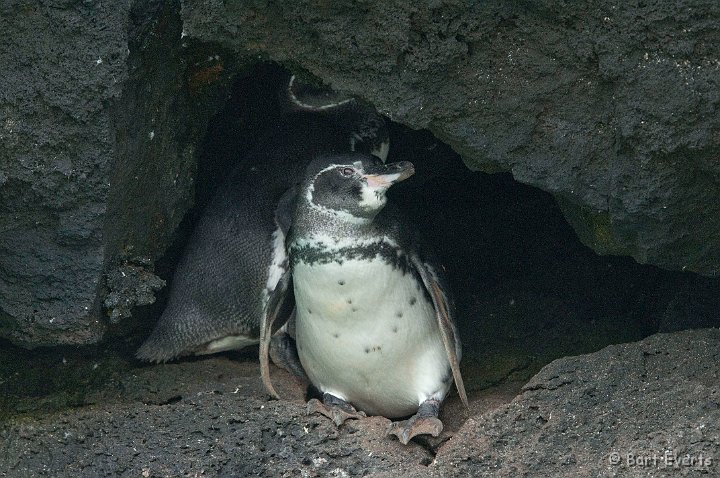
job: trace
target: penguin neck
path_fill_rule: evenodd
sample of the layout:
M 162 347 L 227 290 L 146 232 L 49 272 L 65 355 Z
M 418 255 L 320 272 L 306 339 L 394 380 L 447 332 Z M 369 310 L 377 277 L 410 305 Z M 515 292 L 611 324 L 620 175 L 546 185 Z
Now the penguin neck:
M 299 205 L 296 218 L 293 225 L 291 245 L 306 244 L 321 244 L 330 245 L 330 243 L 352 240 L 363 240 L 376 236 L 377 232 L 374 217 L 370 218 L 347 217 L 346 214 L 336 214 L 332 211 L 327 211 L 315 208 L 306 203 Z

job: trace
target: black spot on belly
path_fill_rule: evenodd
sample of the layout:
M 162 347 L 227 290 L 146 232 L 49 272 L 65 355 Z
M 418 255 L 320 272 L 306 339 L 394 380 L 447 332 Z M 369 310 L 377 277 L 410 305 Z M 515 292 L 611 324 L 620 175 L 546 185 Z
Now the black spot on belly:
M 351 308 L 352 312 L 357 312 L 358 310 L 357 308 L 353 307 Z
M 308 308 L 307 310 L 309 315 L 310 314 L 311 315 L 312 314 L 312 310 Z
M 338 284 L 341 286 L 345 285 L 345 281 L 344 280 L 340 280 L 339 279 Z
M 396 313 L 396 317 L 401 318 L 403 317 L 403 313 L 399 311 L 397 312 Z
M 394 327 L 393 327 L 392 331 L 395 333 L 399 332 L 398 331 L 398 327 L 396 326 Z
M 338 333 L 334 333 L 333 336 L 333 337 L 337 339 L 338 337 L 339 339 L 339 335 Z
M 415 304 L 417 301 L 418 300 L 414 297 L 412 297 L 409 302 L 411 306 L 415 305 Z
M 370 348 L 368 347 L 367 346 L 364 350 L 366 354 L 369 354 L 370 352 Z
M 347 301 L 348 304 L 352 304 L 352 299 L 348 298 Z

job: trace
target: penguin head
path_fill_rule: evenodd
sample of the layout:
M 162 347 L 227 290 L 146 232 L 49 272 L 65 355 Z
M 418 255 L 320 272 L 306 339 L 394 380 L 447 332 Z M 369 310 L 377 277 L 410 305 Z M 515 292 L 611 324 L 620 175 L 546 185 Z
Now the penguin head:
M 350 150 L 372 154 L 381 158 L 383 162 L 387 159 L 390 145 L 388 127 L 383 116 L 378 113 L 372 105 L 363 102 L 357 98 L 346 94 L 339 93 L 325 86 L 316 86 L 300 81 L 293 74 L 289 80 L 284 92 L 283 104 L 289 112 L 304 113 L 310 114 L 314 120 L 324 117 L 331 121 L 334 134 L 347 139 Z
M 325 215 L 329 215 L 350 222 L 367 222 L 373 219 L 386 203 L 386 192 L 390 187 L 414 174 L 414 166 L 409 161 L 385 164 L 376 156 L 358 153 L 318 157 L 307 167 L 302 196 L 309 207 Z

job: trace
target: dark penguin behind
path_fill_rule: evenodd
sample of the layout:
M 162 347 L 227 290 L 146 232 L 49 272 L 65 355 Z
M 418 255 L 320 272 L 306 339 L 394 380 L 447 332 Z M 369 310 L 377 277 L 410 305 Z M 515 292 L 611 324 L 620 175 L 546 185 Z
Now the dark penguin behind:
M 239 348 L 258 342 L 261 317 L 274 288 L 278 269 L 283 267 L 284 241 L 294 197 L 289 191 L 297 183 L 310 160 L 317 155 L 357 150 L 371 151 L 388 140 L 383 117 L 355 100 L 339 100 L 327 95 L 313 95 L 297 83 L 290 87 L 290 75 L 284 75 L 277 91 L 279 113 L 263 134 L 259 135 L 250 151 L 237 151 L 238 163 L 226 175 L 202 212 L 175 271 L 167 305 L 154 330 L 137 352 L 137 357 L 144 360 L 160 362 L 191 354 L 204 354 Z M 303 104 L 300 93 L 313 100 Z

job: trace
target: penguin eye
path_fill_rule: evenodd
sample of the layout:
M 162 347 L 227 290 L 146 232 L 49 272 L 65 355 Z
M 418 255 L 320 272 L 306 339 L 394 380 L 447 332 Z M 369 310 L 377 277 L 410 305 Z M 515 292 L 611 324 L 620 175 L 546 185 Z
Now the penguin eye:
M 354 175 L 355 171 L 356 170 L 350 167 L 341 167 L 343 168 L 338 168 L 342 176 L 346 177 L 350 177 Z

